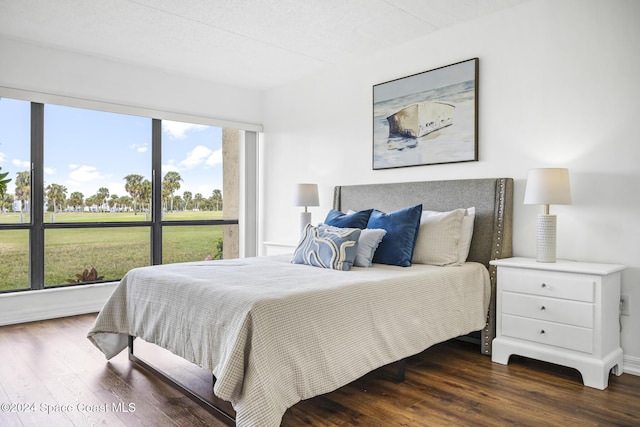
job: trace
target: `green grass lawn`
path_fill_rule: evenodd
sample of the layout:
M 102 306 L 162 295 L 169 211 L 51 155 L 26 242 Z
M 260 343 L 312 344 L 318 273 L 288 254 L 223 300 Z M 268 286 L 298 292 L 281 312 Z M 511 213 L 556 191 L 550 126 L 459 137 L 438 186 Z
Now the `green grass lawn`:
M 100 276 L 104 276 L 104 280 L 118 280 L 131 268 L 150 265 L 150 232 L 147 226 L 140 227 L 77 229 L 50 229 L 45 231 L 45 286 L 50 286 L 68 283 L 66 279 L 73 279 L 85 269 L 96 268 Z M 218 251 L 216 243 L 222 238 L 223 226 L 177 226 L 163 228 L 163 263 L 203 260 L 207 255 L 216 256 Z M 0 235 L 0 290 L 7 290 L 28 288 L 28 230 L 1 230 Z M 54 222 L 122 222 L 139 220 L 141 215 L 135 215 L 127 213 L 57 213 Z M 177 212 L 164 214 L 164 220 L 222 219 L 222 212 Z M 0 214 L 0 223 L 6 223 L 6 214 Z M 44 218 L 50 220 L 49 213 Z
M 150 214 L 125 212 L 116 213 L 102 212 L 90 213 L 92 212 L 61 212 L 54 214 L 47 211 L 44 215 L 44 223 L 51 223 L 90 222 L 124 222 L 147 221 L 151 220 Z M 163 220 L 203 220 L 205 219 L 214 220 L 223 219 L 222 211 L 180 211 L 178 212 L 169 212 L 163 213 Z M 0 224 L 12 224 L 27 223 L 30 215 L 11 212 L 7 213 L 0 213 Z

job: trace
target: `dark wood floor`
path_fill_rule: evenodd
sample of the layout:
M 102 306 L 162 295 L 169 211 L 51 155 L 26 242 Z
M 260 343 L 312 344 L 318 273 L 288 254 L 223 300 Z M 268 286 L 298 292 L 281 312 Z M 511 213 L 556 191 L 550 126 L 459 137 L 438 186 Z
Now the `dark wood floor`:
M 405 382 L 397 384 L 393 381 L 394 367 L 382 368 L 334 392 L 298 403 L 285 414 L 282 426 L 441 426 L 520 425 L 543 426 L 640 426 L 640 377 L 625 374 L 620 377 L 611 376 L 608 389 L 604 391 L 584 387 L 577 372 L 570 369 L 517 357 L 507 366 L 492 363 L 489 357 L 480 355 L 474 345 L 458 341 L 438 345 L 408 360 Z M 124 352 L 108 362 L 85 337 L 96 315 L 85 315 L 0 328 L 0 426 L 222 426 L 221 422 L 181 394 L 140 368 L 133 367 Z M 143 345 L 136 348 L 160 362 L 174 367 L 173 374 L 204 394 L 210 393 L 210 375 L 196 367 L 168 356 L 156 347 Z

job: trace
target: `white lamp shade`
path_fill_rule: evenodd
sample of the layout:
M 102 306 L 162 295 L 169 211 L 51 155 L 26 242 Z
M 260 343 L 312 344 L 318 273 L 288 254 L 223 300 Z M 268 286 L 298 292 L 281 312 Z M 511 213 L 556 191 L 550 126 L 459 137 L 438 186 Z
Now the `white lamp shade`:
M 572 204 L 568 169 L 564 168 L 539 168 L 529 170 L 527 181 L 524 200 L 524 204 L 541 204 L 545 205 L 568 204 Z
M 305 183 L 301 184 L 297 184 L 295 189 L 294 198 L 294 206 L 302 206 L 306 207 L 311 206 L 319 206 L 318 188 L 317 184 L 308 184 Z

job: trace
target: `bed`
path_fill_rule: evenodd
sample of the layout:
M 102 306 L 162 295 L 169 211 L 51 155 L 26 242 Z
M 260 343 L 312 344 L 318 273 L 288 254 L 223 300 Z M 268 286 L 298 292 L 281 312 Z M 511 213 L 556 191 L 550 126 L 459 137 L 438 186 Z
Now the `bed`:
M 148 366 L 133 355 L 133 337 L 158 345 L 214 374 L 214 395 L 232 403 L 235 413 L 235 423 L 240 426 L 278 426 L 287 408 L 299 401 L 334 390 L 377 368 L 418 353 L 439 342 L 478 331 L 481 351 L 489 355 L 495 331 L 495 273 L 488 261 L 511 256 L 512 179 L 506 178 L 342 186 L 335 187 L 333 209 L 345 212 L 374 208 L 388 212 L 419 204 L 425 209 L 441 211 L 475 207 L 474 229 L 467 262 L 454 268 L 420 264 L 405 267 L 377 264 L 370 268 L 357 267 L 344 271 L 292 264 L 290 255 L 163 265 L 134 269 L 125 276 L 98 316 L 87 336 L 109 358 L 129 347 L 131 360 Z

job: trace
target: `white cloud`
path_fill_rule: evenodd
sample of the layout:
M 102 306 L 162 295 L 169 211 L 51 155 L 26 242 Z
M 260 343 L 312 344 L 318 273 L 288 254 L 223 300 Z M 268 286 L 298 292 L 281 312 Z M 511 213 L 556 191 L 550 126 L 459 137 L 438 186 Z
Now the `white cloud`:
M 177 172 L 179 172 L 179 168 L 172 162 L 170 162 L 170 163 L 162 165 L 162 171 L 163 175 L 170 171 Z
M 110 196 L 115 194 L 116 195 L 120 197 L 128 195 L 128 193 L 125 189 L 125 184 L 120 182 L 109 182 L 105 187 L 109 189 L 110 195 Z
M 187 153 L 187 157 L 179 163 L 179 166 L 187 169 L 191 169 L 207 161 L 209 157 L 213 154 L 213 151 L 206 146 L 198 145 L 191 152 Z
M 148 144 L 146 143 L 141 145 L 137 144 L 132 144 L 128 147 L 140 153 L 144 153 L 144 152 L 148 151 Z
M 75 182 L 85 182 L 98 180 L 108 178 L 108 175 L 104 175 L 99 172 L 96 167 L 85 165 L 78 166 L 74 165 L 72 166 L 76 166 L 73 171 L 69 175 L 70 179 Z
M 0 152 L 0 163 L 3 163 L 5 161 L 6 155 L 4 153 Z
M 54 168 L 46 167 L 44 169 L 44 173 L 48 175 L 52 175 L 55 174 L 56 170 Z
M 186 133 L 190 131 L 200 131 L 208 128 L 210 126 L 187 123 L 170 121 L 162 120 L 162 131 L 168 133 L 172 138 L 179 139 L 183 139 L 186 137 Z
M 219 149 L 215 151 L 211 153 L 211 154 L 207 159 L 205 163 L 208 166 L 213 166 L 217 165 L 222 164 L 223 158 L 222 153 L 222 149 Z
M 30 167 L 30 163 L 28 160 L 24 161 L 22 161 L 19 159 L 13 159 L 12 162 L 13 165 L 16 166 L 29 169 Z

